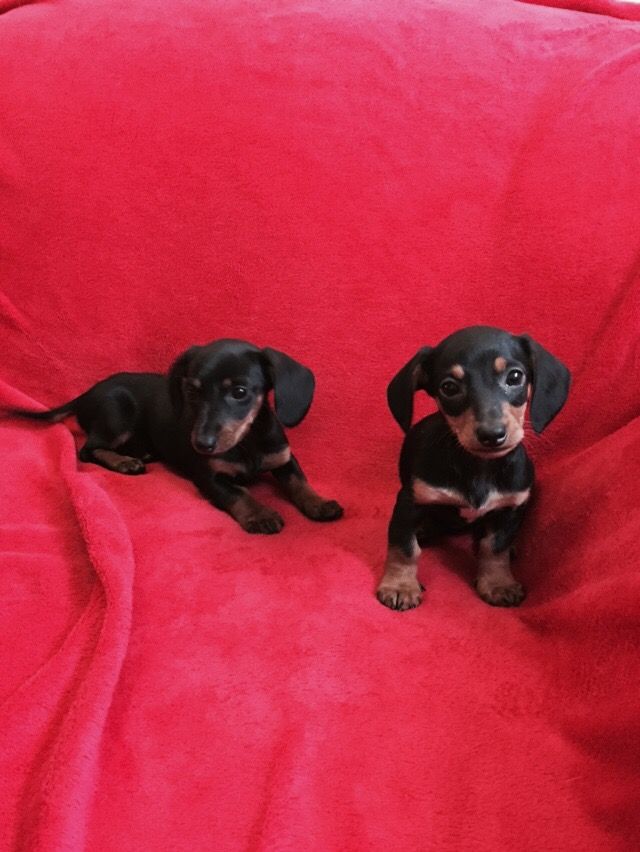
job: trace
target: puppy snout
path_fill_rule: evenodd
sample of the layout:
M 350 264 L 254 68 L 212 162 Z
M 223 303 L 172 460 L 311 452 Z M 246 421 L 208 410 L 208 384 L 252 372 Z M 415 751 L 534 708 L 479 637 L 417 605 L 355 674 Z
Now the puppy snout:
M 214 435 L 198 435 L 193 437 L 192 442 L 194 448 L 198 453 L 210 455 L 215 451 L 217 440 Z
M 507 431 L 505 426 L 500 424 L 489 426 L 478 426 L 476 430 L 476 436 L 479 442 L 484 446 L 490 448 L 495 448 L 499 447 L 506 441 L 507 435 Z

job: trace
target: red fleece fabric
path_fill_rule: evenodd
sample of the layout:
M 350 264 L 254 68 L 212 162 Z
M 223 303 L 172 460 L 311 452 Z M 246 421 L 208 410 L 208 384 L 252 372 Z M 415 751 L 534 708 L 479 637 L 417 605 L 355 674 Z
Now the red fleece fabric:
M 601 14 L 633 20 L 640 20 L 640 6 L 637 0 L 520 0 L 520 2 L 533 3 L 547 6 L 572 9 L 576 11 Z
M 250 536 L 158 463 L 140 478 L 120 475 L 76 461 L 77 426 L 1 421 L 2 475 L 0 697 L 0 847 L 27 850 L 502 850 L 636 850 L 640 843 L 639 615 L 640 449 L 638 230 L 640 198 L 639 27 L 633 23 L 501 0 L 209 2 L 205 0 L 61 0 L 45 3 L 3 3 L 0 18 L 0 167 L 3 360 L 0 364 L 0 404 L 54 407 L 115 370 L 164 370 L 186 346 L 230 335 L 282 349 L 313 367 L 318 381 L 314 406 L 290 439 L 314 486 L 345 505 L 345 519 L 327 526 L 306 521 L 265 482 L 254 492 L 282 512 L 287 525 L 277 537 Z M 387 610 L 374 599 L 394 497 L 401 435 L 385 404 L 385 384 L 419 347 L 476 322 L 532 334 L 570 366 L 575 380 L 569 404 L 543 436 L 527 438 L 538 469 L 538 491 L 520 540 L 516 570 L 530 594 L 519 610 L 494 610 L 474 596 L 470 547 L 458 539 L 421 557 L 424 604 L 407 614 Z

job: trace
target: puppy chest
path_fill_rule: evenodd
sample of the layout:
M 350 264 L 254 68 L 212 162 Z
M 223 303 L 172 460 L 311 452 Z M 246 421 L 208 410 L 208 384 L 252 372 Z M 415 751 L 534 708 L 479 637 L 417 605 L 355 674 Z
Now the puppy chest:
M 255 476 L 260 472 L 273 470 L 285 464 L 290 460 L 291 454 L 290 448 L 287 446 L 280 450 L 270 453 L 258 453 L 238 460 L 221 457 L 209 459 L 209 466 L 214 473 L 243 478 Z
M 249 471 L 246 463 L 227 460 L 223 458 L 211 458 L 208 463 L 211 470 L 217 474 L 222 474 L 233 477 L 244 477 L 248 475 Z
M 459 516 L 467 522 L 472 522 L 493 511 L 521 506 L 529 499 L 530 489 L 512 492 L 501 492 L 495 489 L 489 489 L 478 504 L 474 505 L 460 492 L 455 489 L 431 485 L 418 478 L 414 478 L 412 488 L 415 502 L 420 505 L 444 505 L 458 508 Z

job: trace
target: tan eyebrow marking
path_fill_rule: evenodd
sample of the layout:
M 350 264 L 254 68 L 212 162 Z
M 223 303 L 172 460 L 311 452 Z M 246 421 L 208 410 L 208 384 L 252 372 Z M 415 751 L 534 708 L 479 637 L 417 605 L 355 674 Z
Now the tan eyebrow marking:
M 494 364 L 494 368 L 496 373 L 502 373 L 506 369 L 507 363 L 505 358 L 500 356 L 495 359 Z
M 452 366 L 451 371 L 451 375 L 455 378 L 461 380 L 465 376 L 464 370 L 461 365 L 457 364 Z

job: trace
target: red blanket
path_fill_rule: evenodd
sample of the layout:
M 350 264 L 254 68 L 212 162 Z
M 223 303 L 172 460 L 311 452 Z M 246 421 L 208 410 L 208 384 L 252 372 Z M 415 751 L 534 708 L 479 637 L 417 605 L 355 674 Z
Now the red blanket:
M 165 369 L 186 345 L 231 335 L 283 349 L 314 367 L 319 387 L 309 416 L 289 437 L 317 490 L 346 505 L 342 522 L 314 526 L 263 484 L 256 492 L 283 514 L 287 525 L 277 537 L 251 537 L 158 463 L 143 477 L 127 477 L 76 461 L 73 427 L 2 422 L 0 708 L 0 846 L 27 850 L 499 850 L 637 850 L 639 843 L 640 386 L 638 26 L 629 22 L 500 0 L 206 2 L 201 0 L 61 0 L 31 4 L 4 3 L 0 23 L 1 404 L 57 405 L 116 369 Z M 518 610 L 494 610 L 474 596 L 470 548 L 459 540 L 423 555 L 419 574 L 427 589 L 422 607 L 402 614 L 385 609 L 374 598 L 397 481 L 396 467 L 401 435 L 384 403 L 386 382 L 418 348 L 470 323 L 488 323 L 531 334 L 571 366 L 575 380 L 569 404 L 545 434 L 529 443 L 540 476 L 537 498 L 521 536 L 517 572 L 530 594 Z

